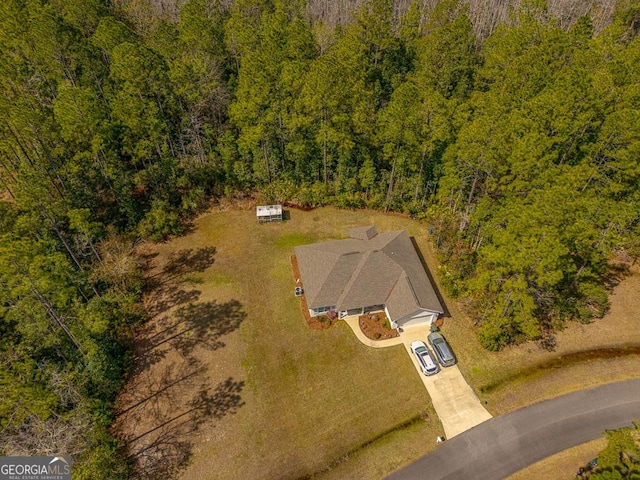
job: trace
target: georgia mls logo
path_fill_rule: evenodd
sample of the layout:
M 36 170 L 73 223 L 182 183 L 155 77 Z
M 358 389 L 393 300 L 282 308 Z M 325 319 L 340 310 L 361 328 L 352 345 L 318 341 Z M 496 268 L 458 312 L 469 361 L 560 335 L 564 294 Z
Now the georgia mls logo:
M 46 457 L 0 457 L 0 480 L 71 480 L 71 457 L 67 456 L 50 456 Z
M 59 473 L 61 466 L 64 471 L 68 470 L 70 473 L 70 468 L 69 464 L 65 458 L 63 457 L 54 457 L 49 463 L 49 469 L 48 467 L 49 472 L 52 472 Z M 56 463 L 60 463 L 58 465 L 52 466 L 52 465 Z

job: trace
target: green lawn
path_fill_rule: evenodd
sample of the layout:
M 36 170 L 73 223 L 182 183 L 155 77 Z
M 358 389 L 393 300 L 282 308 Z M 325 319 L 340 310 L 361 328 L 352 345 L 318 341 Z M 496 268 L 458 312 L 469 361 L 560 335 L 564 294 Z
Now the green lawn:
M 415 239 L 432 271 L 436 263 L 426 234 L 427 224 L 399 216 L 366 211 L 350 211 L 323 208 L 308 212 L 292 210 L 290 220 L 272 224 L 256 224 L 253 210 L 214 211 L 199 218 L 191 234 L 157 246 L 158 264 L 180 249 L 216 248 L 213 264 L 202 272 L 185 274 L 185 280 L 200 292 L 202 300 L 239 301 L 246 315 L 239 328 L 221 338 L 224 346 L 199 358 L 218 382 L 228 377 L 242 383 L 241 407 L 232 414 L 208 419 L 190 439 L 192 453 L 181 478 L 217 479 L 380 478 L 436 447 L 435 438 L 443 432 L 426 392 L 403 347 L 373 349 L 360 344 L 344 322 L 324 331 L 310 331 L 303 320 L 298 299 L 294 295 L 290 258 L 296 245 L 345 237 L 350 227 L 375 224 L 379 231 L 406 229 Z M 629 293 L 614 301 L 610 320 L 586 326 L 572 326 L 558 336 L 558 352 L 547 352 L 532 343 L 493 353 L 483 350 L 476 339 L 471 321 L 461 312 L 457 304 L 444 297 L 453 317 L 446 320 L 443 330 L 457 353 L 461 370 L 492 413 L 499 414 L 530 402 L 580 388 L 583 384 L 571 373 L 590 371 L 589 384 L 596 384 L 627 376 L 637 356 L 598 362 L 579 362 L 566 369 L 547 371 L 537 367 L 572 351 L 631 343 L 640 341 L 639 319 L 626 315 L 631 306 L 623 304 L 636 289 L 636 284 L 626 285 Z M 498 385 L 490 391 L 483 392 L 489 385 Z

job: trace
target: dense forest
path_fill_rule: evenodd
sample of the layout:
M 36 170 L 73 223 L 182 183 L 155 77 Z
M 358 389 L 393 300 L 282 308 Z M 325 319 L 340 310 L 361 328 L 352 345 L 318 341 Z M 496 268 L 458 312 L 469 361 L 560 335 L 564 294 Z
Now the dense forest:
M 543 337 L 568 320 L 588 322 L 606 312 L 608 263 L 613 251 L 636 258 L 640 253 L 640 7 L 634 2 L 501 2 L 500 16 L 483 14 L 478 2 L 373 0 L 351 3 L 339 11 L 329 2 L 294 0 L 194 0 L 164 3 L 169 13 L 152 9 L 150 1 L 66 0 L 6 0 L 0 3 L 0 332 L 0 454 L 44 454 L 63 452 L 75 456 L 74 479 L 127 478 L 127 462 L 114 462 L 120 446 L 109 434 L 112 403 L 122 384 L 133 327 L 145 319 L 139 304 L 143 281 L 133 252 L 137 239 L 159 240 L 182 232 L 186 221 L 213 197 L 258 191 L 270 201 L 403 212 L 429 221 L 443 263 L 438 276 L 453 295 L 463 298 L 478 326 L 479 340 L 492 351 L 515 342 Z

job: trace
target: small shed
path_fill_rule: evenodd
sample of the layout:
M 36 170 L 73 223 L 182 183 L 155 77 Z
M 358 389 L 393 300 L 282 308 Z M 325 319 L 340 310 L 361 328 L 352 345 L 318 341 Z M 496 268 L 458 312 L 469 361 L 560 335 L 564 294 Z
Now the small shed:
M 268 222 L 281 221 L 283 220 L 282 205 L 267 205 L 265 206 L 257 206 L 256 213 L 258 223 L 264 223 Z

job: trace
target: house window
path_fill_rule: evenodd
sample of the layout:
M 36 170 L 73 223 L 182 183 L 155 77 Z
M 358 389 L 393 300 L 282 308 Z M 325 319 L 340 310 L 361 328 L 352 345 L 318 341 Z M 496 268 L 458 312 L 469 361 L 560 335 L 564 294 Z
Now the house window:
M 385 305 L 383 304 L 377 304 L 379 305 L 368 306 L 363 308 L 363 313 L 366 314 L 374 312 L 384 311 L 385 309 Z
M 326 307 L 321 307 L 313 309 L 314 315 L 319 315 L 331 310 L 335 310 L 336 307 L 334 306 L 324 306 Z

